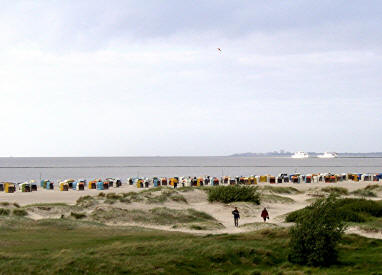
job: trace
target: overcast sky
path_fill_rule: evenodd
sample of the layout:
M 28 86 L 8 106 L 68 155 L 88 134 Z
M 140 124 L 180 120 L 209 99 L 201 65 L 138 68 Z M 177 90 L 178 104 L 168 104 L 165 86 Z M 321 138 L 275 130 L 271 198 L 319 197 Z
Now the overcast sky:
M 186 1 L 94 1 L 4 1 L 0 5 L 0 156 L 127 156 L 170 155 L 222 155 L 240 152 L 263 152 L 283 149 L 288 150 L 353 152 L 382 151 L 382 3 L 378 1 Z

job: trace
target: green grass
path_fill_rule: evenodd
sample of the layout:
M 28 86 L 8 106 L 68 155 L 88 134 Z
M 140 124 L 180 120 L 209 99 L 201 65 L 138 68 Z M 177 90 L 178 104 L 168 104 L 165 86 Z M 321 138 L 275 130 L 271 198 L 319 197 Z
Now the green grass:
M 22 209 L 21 209 L 15 208 L 17 209 L 13 209 L 12 214 L 16 216 L 27 216 L 28 214 L 28 212 L 26 210 Z
M 298 194 L 302 193 L 301 191 L 293 187 L 288 187 L 276 186 L 272 186 L 266 185 L 261 188 L 261 189 L 265 191 L 268 191 L 273 193 L 282 194 Z
M 377 192 L 382 191 L 382 186 L 378 184 L 371 184 L 373 185 L 369 185 L 364 188 L 366 190 L 376 191 Z
M 0 208 L 0 216 L 8 216 L 10 214 L 10 210 L 6 208 Z
M 231 235 L 227 234 L 200 236 L 171 232 L 157 231 L 131 227 L 110 227 L 87 223 L 82 221 L 65 219 L 36 221 L 23 218 L 12 218 L 2 217 L 0 221 L 2 225 L 7 219 L 7 224 L 0 227 L 0 273 L 5 274 L 245 274 L 379 274 L 381 267 L 382 241 L 363 238 L 354 235 L 346 236 L 339 246 L 340 264 L 327 268 L 305 267 L 291 264 L 287 260 L 289 237 L 286 229 L 269 229 L 243 234 Z
M 328 186 L 330 187 L 325 187 L 320 190 L 323 192 L 332 194 L 343 195 L 348 195 L 349 193 L 347 189 L 342 187 L 336 187 Z
M 350 193 L 356 196 L 363 197 L 377 197 L 377 194 L 374 192 L 370 190 L 360 189 L 358 189 Z
M 159 203 L 163 203 L 167 201 L 171 200 L 176 202 L 187 203 L 187 200 L 183 196 L 173 189 L 162 189 L 164 188 L 160 189 L 160 194 L 156 194 L 145 192 L 148 194 L 145 194 L 146 202 L 152 204 Z
M 364 188 L 355 190 L 356 191 L 354 191 L 350 193 L 356 196 L 363 197 L 377 197 L 377 195 L 378 194 L 374 193 L 382 190 L 382 187 L 378 185 L 369 185 Z
M 94 197 L 87 195 L 79 198 L 76 202 L 76 204 L 78 207 L 87 208 L 94 206 L 98 204 L 97 199 L 96 201 L 95 197 Z
M 194 210 L 194 209 L 181 210 L 171 209 L 164 207 L 160 207 L 152 209 L 145 211 L 146 210 L 131 209 L 133 210 L 117 208 L 109 209 L 95 209 L 91 214 L 89 218 L 95 221 L 107 223 L 116 222 L 114 223 L 129 222 L 140 223 L 144 224 L 163 225 L 169 225 L 190 223 L 207 222 L 217 223 L 215 219 L 211 216 L 206 213 Z
M 261 194 L 260 198 L 261 202 L 274 203 L 282 203 L 286 204 L 293 203 L 295 202 L 292 198 L 281 196 L 273 194 Z
M 338 212 L 338 216 L 347 222 L 363 223 L 374 220 L 378 218 L 382 217 L 382 201 L 375 201 L 362 199 L 345 198 L 347 199 L 339 199 L 336 203 L 336 208 Z M 286 222 L 295 222 L 298 218 L 302 217 L 303 213 L 309 212 L 312 206 L 308 206 L 304 208 L 290 213 L 286 217 Z
M 231 186 L 219 186 L 209 187 L 206 189 L 208 193 L 208 202 L 220 202 L 224 203 L 239 202 L 252 202 L 260 205 L 260 195 L 256 187 L 240 185 L 235 185 Z
M 23 206 L 23 208 L 38 207 L 52 207 L 50 208 L 57 207 L 69 207 L 71 206 L 65 203 L 34 203 L 36 204 L 31 204 Z
M 71 213 L 70 215 L 76 219 L 81 219 L 86 218 L 87 215 L 85 213 L 81 213 L 71 212 Z

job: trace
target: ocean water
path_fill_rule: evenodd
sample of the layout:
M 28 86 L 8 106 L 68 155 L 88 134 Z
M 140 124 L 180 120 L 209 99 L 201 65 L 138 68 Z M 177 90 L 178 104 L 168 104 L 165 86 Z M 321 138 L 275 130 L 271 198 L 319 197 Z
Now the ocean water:
M 119 178 L 124 181 L 129 177 L 140 176 L 144 177 L 194 176 L 208 175 L 213 176 L 242 176 L 267 174 L 276 175 L 280 173 L 325 173 L 329 172 L 336 173 L 382 173 L 382 158 L 346 158 L 324 159 L 315 158 L 301 159 L 293 159 L 285 157 L 95 157 L 89 158 L 80 157 L 76 158 L 0 158 L 0 181 L 8 181 L 19 182 L 30 180 L 50 179 L 55 182 L 69 178 L 77 179 L 81 178 L 88 179 L 112 177 Z

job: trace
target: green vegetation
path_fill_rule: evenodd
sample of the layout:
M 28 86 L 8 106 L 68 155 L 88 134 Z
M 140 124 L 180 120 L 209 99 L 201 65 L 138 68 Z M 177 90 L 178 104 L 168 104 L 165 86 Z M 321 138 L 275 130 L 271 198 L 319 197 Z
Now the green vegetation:
M 8 216 L 10 214 L 10 210 L 5 208 L 0 208 L 0 216 Z
M 363 197 L 377 197 L 377 195 L 375 192 L 382 190 L 382 187 L 377 185 L 369 185 L 364 188 L 355 190 L 356 191 L 354 191 L 350 193 L 356 196 Z
M 350 193 L 356 196 L 363 197 L 377 197 L 377 194 L 370 190 L 360 189 L 358 189 Z
M 215 201 L 224 203 L 239 202 L 252 202 L 260 205 L 260 195 L 257 191 L 256 187 L 241 185 L 234 185 L 232 186 L 220 186 L 210 187 L 207 189 L 208 195 L 208 201 L 213 202 Z
M 86 217 L 86 214 L 82 213 L 71 212 L 71 216 L 75 218 L 76 219 L 82 219 Z
M 19 216 L 27 216 L 28 214 L 28 212 L 26 210 L 22 209 L 21 209 L 15 208 L 17 209 L 13 209 L 12 213 L 14 214 L 12 215 Z
M 106 209 L 101 209 L 103 208 L 96 209 L 91 213 L 90 218 L 96 221 L 108 223 L 113 222 L 130 222 L 147 224 L 168 225 L 184 224 L 189 223 L 209 222 L 214 224 L 218 224 L 216 220 L 211 216 L 206 213 L 197 211 L 193 209 L 181 210 L 171 209 L 164 207 L 157 208 L 151 209 L 147 211 L 135 209 L 131 210 L 118 208 Z
M 325 187 L 320 190 L 323 191 L 323 192 L 337 195 L 348 195 L 349 193 L 347 189 L 342 187 L 338 187 L 328 186 L 330 187 Z
M 45 207 L 49 208 L 58 207 L 71 207 L 68 204 L 64 203 L 37 203 L 33 204 L 26 205 L 22 208 L 40 207 Z
M 79 198 L 76 202 L 76 205 L 80 207 L 86 208 L 91 207 L 97 204 L 97 202 L 95 198 L 91 196 L 87 195 L 88 196 L 83 196 Z
M 295 202 L 292 198 L 281 196 L 273 194 L 261 194 L 260 198 L 262 202 L 273 203 L 285 203 L 283 204 L 293 203 Z
M 267 191 L 274 193 L 281 194 L 296 194 L 303 193 L 297 189 L 293 187 L 288 187 L 276 186 L 272 186 L 266 185 L 262 187 L 262 190 Z
M 184 197 L 184 196 L 180 194 L 176 191 L 173 189 L 159 189 L 160 193 L 161 194 L 153 194 L 153 192 L 146 192 L 145 197 L 147 201 L 147 203 L 163 203 L 169 200 L 171 200 L 176 202 L 187 203 L 187 201 Z
M 0 205 L 3 206 L 8 206 L 11 204 L 8 202 L 0 202 Z
M 382 241 L 363 238 L 355 235 L 345 236 L 338 246 L 339 264 L 329 267 L 304 267 L 288 262 L 289 240 L 287 229 L 266 229 L 250 233 L 230 235 L 226 234 L 201 236 L 172 232 L 159 231 L 133 227 L 110 227 L 73 219 L 62 219 L 34 221 L 26 218 L 14 217 L 0 217 L 0 224 L 0 273 L 5 274 L 245 274 L 349 274 L 379 274 L 381 265 L 380 258 L 382 251 Z
M 382 230 L 382 201 L 375 201 L 363 199 L 346 198 L 344 199 L 339 199 L 335 202 L 334 206 L 337 212 L 337 218 L 350 223 L 355 223 L 357 224 L 362 223 L 361 228 L 371 231 L 375 231 Z M 286 222 L 295 222 L 302 217 L 310 214 L 312 209 L 310 205 L 305 208 L 289 213 L 286 218 Z
M 378 184 L 371 184 L 373 185 L 369 185 L 364 188 L 366 190 L 376 191 L 377 192 L 382 191 L 382 186 Z
M 346 227 L 344 222 L 338 217 L 337 201 L 336 196 L 332 195 L 327 198 L 318 200 L 309 206 L 309 212 L 305 211 L 297 218 L 295 226 L 291 228 L 290 233 L 291 237 L 290 244 L 290 252 L 288 256 L 289 261 L 297 264 L 319 266 L 328 266 L 337 263 L 338 255 L 337 246 L 339 241 L 342 239 L 344 231 Z

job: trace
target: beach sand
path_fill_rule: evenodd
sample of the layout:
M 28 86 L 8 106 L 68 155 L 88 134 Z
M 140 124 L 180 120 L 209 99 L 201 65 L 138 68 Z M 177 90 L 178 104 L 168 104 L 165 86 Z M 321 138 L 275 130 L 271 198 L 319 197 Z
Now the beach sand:
M 151 228 L 166 230 L 171 230 L 201 234 L 239 233 L 258 229 L 281 226 L 288 227 L 292 225 L 284 222 L 287 213 L 304 207 L 309 205 L 322 188 L 330 186 L 347 188 L 349 192 L 360 189 L 372 184 L 377 184 L 382 186 L 381 182 L 377 183 L 371 182 L 342 182 L 338 183 L 308 183 L 295 184 L 291 183 L 275 184 L 264 183 L 258 184 L 261 192 L 267 192 L 261 189 L 265 186 L 286 187 L 292 187 L 297 189 L 303 193 L 291 194 L 276 194 L 294 200 L 288 203 L 275 201 L 263 200 L 261 205 L 257 205 L 241 202 L 228 204 L 216 203 L 208 203 L 206 192 L 198 189 L 191 191 L 181 193 L 187 201 L 187 204 L 173 201 L 167 201 L 159 205 L 136 202 L 127 205 L 128 209 L 133 209 L 146 210 L 159 207 L 166 207 L 172 209 L 193 209 L 207 213 L 215 218 L 215 219 L 225 227 L 221 229 L 195 231 L 188 228 L 173 228 L 170 226 L 162 226 L 153 224 L 117 223 L 117 225 L 141 226 Z M 111 188 L 107 190 L 89 190 L 79 191 L 71 190 L 67 191 L 51 190 L 46 190 L 39 188 L 37 192 L 28 193 L 16 192 L 11 194 L 2 192 L 0 194 L 0 202 L 17 203 L 22 206 L 33 204 L 50 203 L 58 203 L 75 204 L 80 197 L 87 195 L 96 196 L 101 192 L 106 194 L 111 193 L 118 193 L 137 192 L 148 189 L 139 189 L 134 186 L 125 184 L 118 188 Z M 366 232 L 357 227 L 350 227 L 347 232 L 374 238 L 382 238 L 382 232 Z M 232 214 L 231 213 L 235 206 L 239 208 L 241 215 L 238 228 L 234 227 Z M 270 214 L 270 218 L 265 224 L 260 217 L 260 212 L 265 206 Z M 28 217 L 35 219 L 40 219 L 46 217 L 32 214 Z M 372 198 L 381 200 L 382 194 L 379 193 L 377 198 Z

